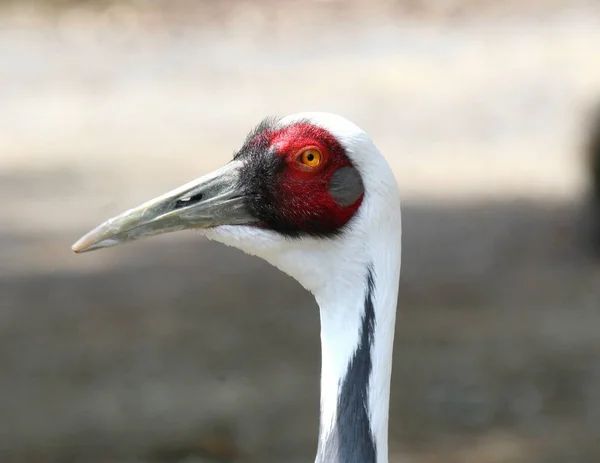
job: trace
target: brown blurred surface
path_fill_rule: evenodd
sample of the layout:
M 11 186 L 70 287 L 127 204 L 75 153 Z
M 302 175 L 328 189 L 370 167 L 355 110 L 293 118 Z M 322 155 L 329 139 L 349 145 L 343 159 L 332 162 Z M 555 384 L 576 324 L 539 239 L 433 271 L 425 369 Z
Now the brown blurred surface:
M 72 256 L 69 245 L 98 222 L 226 162 L 248 130 L 264 116 L 312 109 L 339 112 L 368 130 L 396 171 L 404 199 L 403 269 L 395 350 L 390 432 L 392 463 L 551 463 L 600 461 L 600 269 L 584 239 L 586 172 L 580 144 L 587 107 L 600 96 L 600 10 L 591 2 L 525 2 L 494 14 L 480 14 L 485 3 L 463 2 L 458 17 L 431 1 L 435 15 L 408 14 L 409 2 L 351 9 L 342 19 L 331 15 L 337 3 L 228 3 L 212 9 L 158 8 L 152 2 L 90 7 L 72 6 L 52 13 L 14 2 L 0 11 L 0 462 L 304 462 L 313 460 L 317 429 L 319 357 L 317 304 L 295 282 L 258 260 L 187 233 L 167 236 L 87 255 Z M 427 2 L 418 2 L 418 11 L 428 11 Z

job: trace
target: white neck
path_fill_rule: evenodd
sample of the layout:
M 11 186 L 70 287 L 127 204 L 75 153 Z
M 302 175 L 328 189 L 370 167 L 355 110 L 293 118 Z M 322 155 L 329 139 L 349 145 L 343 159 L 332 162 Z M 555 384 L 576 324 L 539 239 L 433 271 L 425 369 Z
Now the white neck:
M 316 463 L 388 463 L 388 422 L 393 343 L 401 256 L 401 224 L 399 200 L 390 196 L 390 204 L 368 209 L 370 216 L 363 216 L 362 221 L 343 237 L 331 240 L 317 239 L 288 240 L 256 228 L 224 227 L 205 233 L 209 237 L 263 258 L 297 280 L 314 295 L 320 308 L 322 355 L 320 432 Z M 372 280 L 371 290 L 368 281 L 370 273 Z M 366 310 L 371 303 L 373 310 Z
M 400 267 L 400 243 L 399 228 L 382 226 L 369 239 L 368 252 L 359 257 L 360 263 L 355 259 L 347 265 L 337 269 L 339 274 L 314 293 L 320 307 L 322 354 L 320 431 L 317 463 L 388 463 L 388 424 L 390 385 L 396 309 Z

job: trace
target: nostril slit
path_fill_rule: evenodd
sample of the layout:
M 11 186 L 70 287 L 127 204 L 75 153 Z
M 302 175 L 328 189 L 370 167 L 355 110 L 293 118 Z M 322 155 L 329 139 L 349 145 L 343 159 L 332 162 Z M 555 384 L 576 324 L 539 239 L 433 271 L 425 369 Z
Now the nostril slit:
M 197 193 L 197 194 L 177 200 L 175 204 L 175 209 L 185 207 L 192 205 L 201 201 L 203 197 L 203 193 Z

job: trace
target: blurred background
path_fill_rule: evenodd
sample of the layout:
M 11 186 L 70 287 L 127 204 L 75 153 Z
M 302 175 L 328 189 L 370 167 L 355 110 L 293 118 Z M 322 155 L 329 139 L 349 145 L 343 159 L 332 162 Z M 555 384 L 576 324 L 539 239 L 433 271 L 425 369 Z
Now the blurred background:
M 72 255 L 69 245 L 104 219 L 211 170 L 229 159 L 251 127 L 264 117 L 317 109 L 343 114 L 366 130 L 387 157 L 400 183 L 404 210 L 403 261 L 393 374 L 390 432 L 391 463 L 592 463 L 600 461 L 600 109 L 600 3 L 590 0 L 481 0 L 165 1 L 1 0 L 0 5 L 0 461 L 10 463 L 105 463 L 313 462 L 317 436 L 320 357 L 318 311 L 314 300 L 294 281 L 261 261 L 189 233 L 174 234 L 82 256 Z

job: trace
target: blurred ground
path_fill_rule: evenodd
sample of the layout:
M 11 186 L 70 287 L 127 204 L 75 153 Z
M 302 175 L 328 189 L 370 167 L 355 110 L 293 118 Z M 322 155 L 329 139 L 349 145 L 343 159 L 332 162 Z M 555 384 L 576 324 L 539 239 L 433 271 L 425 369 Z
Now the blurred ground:
M 218 166 L 230 157 L 249 128 L 266 115 L 318 109 L 341 113 L 366 128 L 396 170 L 404 201 L 404 258 L 395 352 L 390 434 L 393 463 L 529 463 L 600 462 L 600 267 L 590 256 L 584 234 L 586 177 L 581 149 L 585 116 L 600 93 L 600 9 L 594 2 L 429 2 L 354 3 L 345 12 L 339 2 L 299 3 L 176 3 L 171 9 L 154 2 L 40 9 L 39 3 L 6 2 L 0 11 L 0 400 L 0 462 L 189 462 L 195 461 L 312 462 L 316 445 L 319 365 L 318 314 L 314 301 L 293 281 L 258 260 L 189 234 L 173 235 L 78 257 L 70 254 L 70 244 L 98 222 Z

